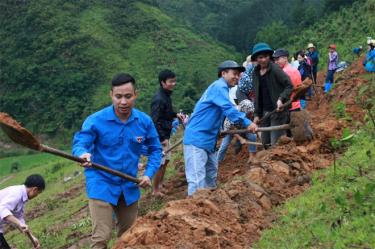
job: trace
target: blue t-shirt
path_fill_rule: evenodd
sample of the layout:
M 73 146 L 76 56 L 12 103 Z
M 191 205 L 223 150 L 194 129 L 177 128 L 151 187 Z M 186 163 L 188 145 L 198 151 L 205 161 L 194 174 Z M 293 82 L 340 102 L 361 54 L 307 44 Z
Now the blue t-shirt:
M 81 130 L 75 134 L 73 142 L 73 155 L 80 156 L 85 153 L 91 153 L 93 162 L 97 163 L 122 172 L 137 178 L 138 168 L 138 162 L 141 154 L 146 148 L 148 156 L 148 162 L 144 175 L 152 178 L 160 166 L 162 155 L 162 150 L 158 135 L 153 123 L 150 117 L 144 113 L 134 108 L 128 120 L 124 123 L 115 115 L 113 104 L 89 116 L 84 122 Z M 137 184 L 123 179 L 106 172 L 92 168 L 85 169 L 87 195 L 91 199 L 98 199 L 116 205 L 122 192 L 128 206 L 140 198 L 140 192 Z

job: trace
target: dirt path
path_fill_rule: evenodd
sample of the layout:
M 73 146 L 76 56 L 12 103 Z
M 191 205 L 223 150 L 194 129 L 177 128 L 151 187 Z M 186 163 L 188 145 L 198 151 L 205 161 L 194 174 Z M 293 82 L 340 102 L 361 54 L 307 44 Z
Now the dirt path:
M 2 179 L 0 179 L 0 184 L 2 184 L 6 182 L 14 177 L 14 175 L 10 175 Z
M 311 171 L 327 167 L 332 163 L 332 155 L 329 144 L 331 138 L 340 137 L 345 127 L 354 128 L 351 122 L 340 119 L 331 111 L 332 103 L 339 101 L 345 104 L 345 111 L 352 115 L 353 119 L 361 121 L 364 115 L 363 111 L 354 103 L 359 87 L 367 81 L 356 77 L 363 69 L 357 63 L 340 75 L 340 80 L 334 90 L 328 95 L 322 95 L 322 84 L 324 75 L 320 74 L 319 79 L 320 85 L 316 86 L 318 93 L 310 103 L 308 109 L 311 115 L 313 129 L 315 134 L 312 142 L 298 145 L 287 139 L 281 139 L 279 145 L 268 151 L 262 151 L 258 153 L 259 162 L 251 165 L 246 164 L 246 152 L 242 151 L 237 157 L 230 150 L 224 163 L 220 165 L 219 174 L 220 187 L 216 191 L 203 190 L 199 191 L 190 199 L 185 198 L 186 185 L 183 173 L 166 184 L 169 191 L 168 203 L 162 210 L 150 213 L 138 219 L 135 225 L 121 237 L 114 248 L 233 248 L 247 248 L 260 237 L 262 230 L 271 226 L 272 221 L 276 219 L 272 208 L 283 203 L 288 199 L 297 195 L 309 188 Z

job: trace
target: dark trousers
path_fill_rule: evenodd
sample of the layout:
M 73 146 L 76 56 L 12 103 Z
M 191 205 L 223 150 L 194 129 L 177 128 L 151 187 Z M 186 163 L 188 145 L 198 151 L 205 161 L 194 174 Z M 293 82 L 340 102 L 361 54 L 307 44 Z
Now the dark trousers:
M 289 122 L 289 110 L 285 110 L 281 112 L 275 112 L 262 122 L 262 127 L 276 126 L 286 124 Z M 262 132 L 261 135 L 262 142 L 265 147 L 266 148 L 270 146 L 271 145 L 275 145 L 280 136 L 286 135 L 286 131 L 284 130 L 280 130 L 278 131 Z M 267 112 L 263 112 L 263 116 L 266 115 Z
M 11 249 L 4 237 L 2 233 L 0 233 L 0 249 Z
M 325 82 L 334 83 L 334 74 L 336 70 L 328 70 Z
M 317 71 L 317 66 L 313 66 L 312 69 L 313 80 L 314 82 L 312 83 L 316 84 L 317 82 L 317 73 L 318 69 Z

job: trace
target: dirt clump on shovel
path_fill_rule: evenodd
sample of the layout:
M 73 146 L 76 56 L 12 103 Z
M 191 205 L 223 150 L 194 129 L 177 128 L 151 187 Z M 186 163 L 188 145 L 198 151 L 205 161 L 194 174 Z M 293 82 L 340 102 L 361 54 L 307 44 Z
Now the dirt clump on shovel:
M 38 140 L 26 129 L 24 128 L 15 120 L 6 113 L 0 112 L 0 126 L 2 129 L 8 136 L 14 142 L 35 150 L 40 150 L 40 144 Z

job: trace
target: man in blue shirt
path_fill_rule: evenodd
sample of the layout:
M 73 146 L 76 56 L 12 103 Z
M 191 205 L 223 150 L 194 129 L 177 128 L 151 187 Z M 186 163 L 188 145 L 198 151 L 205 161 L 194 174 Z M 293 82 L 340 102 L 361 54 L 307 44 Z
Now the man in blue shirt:
M 192 115 L 187 125 L 184 135 L 184 153 L 186 176 L 188 183 L 188 196 L 192 195 L 197 189 L 208 188 L 216 188 L 216 184 L 218 165 L 217 159 L 215 153 L 215 149 L 218 133 L 225 117 L 236 124 L 241 124 L 249 129 L 249 131 L 256 132 L 257 126 L 245 117 L 245 113 L 239 112 L 229 99 L 229 88 L 233 87 L 237 84 L 240 77 L 240 73 L 244 71 L 244 67 L 240 66 L 235 61 L 225 61 L 218 67 L 218 75 L 219 79 L 212 83 L 204 93 L 196 105 Z
M 105 108 L 89 116 L 84 122 L 81 130 L 75 134 L 73 142 L 73 154 L 86 160 L 85 167 L 86 189 L 89 200 L 89 206 L 92 223 L 92 243 L 91 248 L 107 248 L 107 244 L 111 237 L 113 222 L 113 211 L 117 218 L 118 237 L 130 227 L 137 217 L 138 203 L 140 196 L 139 186 L 144 187 L 151 186 L 151 179 L 159 168 L 162 156 L 162 150 L 157 133 L 152 120 L 149 116 L 133 107 L 137 96 L 134 78 L 128 74 L 121 73 L 113 78 L 111 91 L 112 105 Z M 102 171 L 90 167 L 91 161 L 101 164 L 130 175 L 136 178 L 138 171 L 138 162 L 143 148 L 147 148 L 148 160 L 144 176 L 140 177 L 139 185 Z

